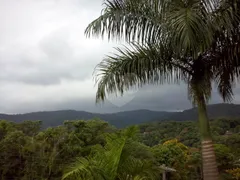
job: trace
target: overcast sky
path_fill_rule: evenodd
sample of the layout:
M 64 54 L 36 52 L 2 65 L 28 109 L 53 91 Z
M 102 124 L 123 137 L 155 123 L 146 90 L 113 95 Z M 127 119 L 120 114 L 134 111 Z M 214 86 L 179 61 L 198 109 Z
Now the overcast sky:
M 99 16 L 102 8 L 102 0 L 0 0 L 0 107 L 0 113 L 21 113 L 35 111 L 67 109 L 84 110 L 94 112 L 112 112 L 137 109 L 167 110 L 169 111 L 186 109 L 191 107 L 191 103 L 187 100 L 187 91 L 185 85 L 177 86 L 178 85 L 151 86 L 145 87 L 131 94 L 129 93 L 121 99 L 111 99 L 104 104 L 95 105 L 95 96 L 96 90 L 92 76 L 94 67 L 99 63 L 106 54 L 113 51 L 112 47 L 121 45 L 114 42 L 108 42 L 101 39 L 87 39 L 84 35 L 84 30 L 89 23 Z M 221 101 L 217 94 L 213 92 L 213 103 L 217 103 Z M 236 97 L 236 103 L 240 98 Z

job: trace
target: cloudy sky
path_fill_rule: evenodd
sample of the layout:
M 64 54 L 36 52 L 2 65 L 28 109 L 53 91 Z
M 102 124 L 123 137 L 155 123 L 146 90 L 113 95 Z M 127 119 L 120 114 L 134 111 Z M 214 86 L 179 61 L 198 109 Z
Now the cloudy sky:
M 165 110 L 169 111 L 190 108 L 191 106 L 187 98 L 187 93 L 185 85 L 177 86 L 178 85 L 151 86 L 145 87 L 131 94 L 129 93 L 121 99 L 110 99 L 104 104 L 95 105 L 95 94 L 96 90 L 92 75 L 94 68 L 106 54 L 113 51 L 112 47 L 121 45 L 114 42 L 109 42 L 98 39 L 87 39 L 84 35 L 84 30 L 89 23 L 100 15 L 102 7 L 102 0 L 0 0 L 0 104 L 0 113 L 21 113 L 35 111 L 67 109 L 83 110 L 95 112 L 113 112 L 125 110 L 140 109 Z M 212 103 L 222 102 L 215 92 Z M 236 96 L 236 103 L 239 98 Z

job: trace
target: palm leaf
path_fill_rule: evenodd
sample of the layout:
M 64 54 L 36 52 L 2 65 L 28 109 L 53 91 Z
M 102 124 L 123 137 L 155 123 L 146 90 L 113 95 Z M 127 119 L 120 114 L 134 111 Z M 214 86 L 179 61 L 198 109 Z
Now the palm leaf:
M 85 158 L 78 158 L 75 163 L 70 166 L 66 171 L 62 179 L 68 179 L 93 180 L 97 179 L 102 180 L 100 179 L 109 180 L 114 180 L 117 176 L 120 161 L 123 150 L 123 149 L 128 138 L 132 137 L 134 134 L 130 131 L 134 130 L 134 128 L 130 128 L 130 129 L 125 130 L 124 134 L 116 134 L 106 135 L 106 139 L 107 143 L 105 147 L 100 149 L 99 148 L 101 147 L 98 147 L 98 151 L 91 157 Z
M 84 158 L 77 158 L 76 162 L 69 167 L 66 171 L 62 178 L 63 180 L 68 179 L 72 179 L 87 180 L 85 179 L 93 180 L 97 177 L 98 180 L 103 179 L 101 176 L 102 173 L 100 171 L 97 167 L 93 160 L 92 159 Z
M 95 71 L 96 79 L 96 83 L 98 83 L 98 89 L 96 97 L 97 101 L 98 102 L 106 98 L 106 93 L 114 93 L 120 94 L 134 86 L 140 87 L 144 84 L 153 84 L 174 83 L 178 83 L 183 80 L 186 80 L 191 72 L 189 69 L 190 64 L 183 59 L 174 59 L 174 53 L 167 48 L 163 45 L 150 44 L 144 45 L 140 45 L 135 43 L 131 45 L 132 49 L 125 47 L 125 51 L 117 48 L 118 53 L 112 56 L 108 56 L 96 67 Z
M 158 179 L 161 172 L 161 169 L 154 165 L 152 161 L 139 159 L 131 157 L 122 162 L 120 168 L 119 167 L 120 171 L 118 177 L 120 179 L 124 179 L 135 180 L 139 179 L 144 180 L 151 180 Z
M 159 36 L 161 31 L 161 27 L 159 23 L 159 19 L 161 18 L 159 11 L 159 1 L 155 0 L 105 0 L 105 7 L 102 12 L 104 13 L 98 18 L 88 25 L 84 33 L 88 36 L 93 35 L 98 36 L 102 36 L 102 37 L 106 34 L 108 37 L 108 39 L 117 38 L 123 38 L 128 41 L 138 40 L 143 42 L 147 39 L 149 40 L 153 40 Z
M 212 50 L 208 53 L 209 59 L 211 59 L 212 66 L 212 70 L 214 73 L 214 78 L 218 88 L 219 92 L 222 97 L 224 101 L 231 101 L 233 96 L 233 91 L 232 89 L 237 82 L 240 76 L 240 43 L 239 45 L 240 39 L 240 33 L 239 24 L 235 24 L 234 27 L 233 31 L 231 35 L 228 34 L 224 31 L 220 33 L 216 34 L 215 42 L 214 42 Z
M 103 12 L 101 16 L 87 26 L 85 33 L 88 37 L 92 35 L 95 36 L 107 36 L 109 40 L 115 38 L 120 39 L 124 39 L 128 42 L 138 41 L 144 43 L 150 43 L 160 42 L 171 43 L 172 49 L 179 54 L 191 54 L 192 57 L 196 58 L 201 53 L 206 51 L 211 45 L 214 39 L 215 31 L 224 29 L 228 32 L 232 32 L 232 25 L 233 21 L 239 20 L 234 12 L 233 4 L 226 0 L 189 0 L 185 1 L 179 0 L 105 0 Z

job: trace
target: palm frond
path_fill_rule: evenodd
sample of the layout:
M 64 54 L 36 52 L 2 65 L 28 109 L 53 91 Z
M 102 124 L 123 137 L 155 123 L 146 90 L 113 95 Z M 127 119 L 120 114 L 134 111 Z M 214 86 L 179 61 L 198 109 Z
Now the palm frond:
M 212 66 L 212 70 L 214 73 L 214 78 L 218 88 L 219 92 L 222 97 L 224 101 L 231 101 L 233 97 L 233 88 L 235 84 L 236 84 L 240 77 L 240 32 L 239 23 L 235 23 L 231 35 L 228 34 L 223 31 L 221 34 L 220 32 L 216 35 L 216 39 L 213 45 L 211 52 L 209 53 L 209 57 L 211 60 Z
M 134 153 L 141 147 L 144 149 L 143 146 L 137 146 L 137 147 L 133 140 L 137 131 L 136 127 L 133 126 L 121 132 L 113 134 L 106 134 L 106 139 L 107 143 L 102 149 L 91 156 L 87 158 L 78 158 L 76 162 L 71 166 L 67 170 L 62 179 L 96 180 L 94 179 L 105 180 L 113 180 L 117 179 L 130 180 L 151 180 L 158 179 L 161 169 L 156 166 L 152 158 L 146 158 L 148 155 L 144 156 L 144 158 L 138 154 Z
M 131 157 L 132 158 L 129 158 L 125 161 L 122 164 L 121 162 L 122 166 L 120 167 L 120 171 L 118 177 L 118 178 L 124 180 L 122 179 L 136 180 L 153 180 L 158 179 L 161 172 L 162 172 L 161 169 L 154 165 L 152 161 L 144 160 L 139 159 Z
M 240 23 L 240 14 L 235 12 L 239 7 L 236 6 L 236 1 L 234 0 L 223 0 L 225 1 L 220 1 L 219 6 L 212 14 L 213 18 L 213 22 L 212 22 L 215 28 L 215 31 L 218 32 L 224 32 L 229 35 L 232 34 L 235 28 L 235 25 Z
M 139 128 L 136 126 L 131 126 L 127 128 L 126 128 L 123 133 L 124 133 L 124 137 L 125 136 L 129 139 L 136 139 L 136 136 L 139 131 Z
M 234 93 L 233 95 L 233 88 L 235 84 L 235 80 L 230 77 L 231 75 L 231 73 L 223 72 L 218 75 L 217 76 L 216 80 L 217 86 L 219 93 L 222 97 L 225 102 L 229 102 L 232 101 L 233 97 Z
M 121 157 L 122 152 L 126 142 L 126 137 L 115 137 L 117 138 L 112 139 L 114 138 L 107 139 L 108 143 L 107 145 L 109 150 L 105 152 L 104 159 L 105 157 L 105 160 L 103 166 L 107 171 L 104 173 L 107 173 L 109 177 L 110 175 L 110 180 L 114 180 L 117 176 L 119 165 Z M 102 156 L 101 158 L 103 158 Z
M 97 179 L 101 180 L 114 180 L 117 175 L 120 160 L 122 151 L 127 139 L 126 138 L 128 137 L 116 135 L 112 134 L 114 135 L 108 135 L 106 138 L 107 143 L 105 147 L 101 150 L 96 152 L 92 157 L 84 158 L 77 158 L 76 162 L 69 167 L 66 171 L 62 179 L 64 180 L 67 179 L 74 179 L 87 180 L 85 179 L 93 180 Z
M 167 31 L 170 33 L 170 37 L 172 46 L 179 54 L 183 54 L 185 55 L 190 54 L 195 59 L 199 54 L 199 53 L 203 52 L 210 46 L 213 39 L 213 28 L 210 17 L 211 17 L 201 1 L 196 0 L 194 1 L 188 0 L 190 1 L 173 1 L 170 7 L 166 13 L 167 15 L 167 19 L 166 21 L 168 29 Z
M 105 99 L 107 93 L 114 93 L 122 95 L 126 91 L 135 86 L 136 88 L 140 87 L 144 84 L 153 84 L 174 83 L 178 83 L 187 77 L 191 72 L 189 69 L 189 65 L 185 60 L 174 59 L 174 52 L 171 51 L 163 45 L 153 44 L 141 45 L 136 43 L 131 45 L 131 49 L 126 47 L 125 46 L 125 50 L 117 49 L 118 53 L 112 56 L 108 56 L 96 67 L 95 71 L 96 79 L 96 83 L 98 83 L 98 88 L 96 98 L 97 102 L 101 101 Z
M 227 33 L 231 31 L 233 21 L 239 20 L 234 12 L 233 5 L 226 0 L 225 1 L 215 0 L 186 0 L 188 1 L 173 0 L 105 0 L 103 12 L 101 16 L 95 20 L 86 28 L 85 33 L 88 37 L 92 35 L 95 36 L 107 36 L 109 40 L 115 38 L 120 39 L 124 39 L 128 42 L 138 41 L 144 43 L 149 42 L 162 42 L 169 43 L 170 40 L 173 49 L 180 54 L 191 54 L 195 58 L 201 53 L 208 49 L 212 43 L 215 31 L 225 29 Z
M 77 158 L 76 162 L 69 167 L 66 171 L 62 178 L 63 180 L 68 179 L 73 179 L 86 180 L 84 179 L 94 180 L 94 174 L 98 174 L 100 179 L 101 179 L 99 171 L 95 166 L 93 163 L 94 162 L 90 159 L 84 158 Z
M 213 70 L 215 78 L 215 82 L 216 82 L 219 93 L 222 97 L 224 101 L 228 102 L 232 100 L 233 98 L 233 88 L 237 82 L 237 81 L 240 77 L 240 63 L 239 59 L 240 55 L 240 51 L 238 52 L 234 52 L 232 51 L 232 47 L 230 45 L 226 47 L 226 51 L 224 52 L 225 51 L 218 52 L 217 59 L 214 61 Z
M 108 39 L 118 38 L 122 38 L 128 41 L 132 41 L 136 40 L 144 42 L 146 40 L 153 40 L 161 35 L 161 27 L 159 23 L 161 18 L 161 14 L 159 11 L 160 1 L 156 0 L 105 0 L 104 6 L 106 7 L 102 10 L 103 14 L 98 18 L 88 25 L 85 31 L 85 33 L 88 37 L 92 35 L 95 36 L 102 36 L 107 35 Z

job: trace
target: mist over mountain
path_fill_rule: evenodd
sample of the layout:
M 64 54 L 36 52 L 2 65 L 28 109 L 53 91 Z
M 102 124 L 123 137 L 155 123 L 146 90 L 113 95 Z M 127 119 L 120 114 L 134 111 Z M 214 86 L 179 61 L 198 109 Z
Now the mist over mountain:
M 119 128 L 122 128 L 131 125 L 144 123 L 156 121 L 171 120 L 176 121 L 180 121 L 197 120 L 197 108 L 192 108 L 181 112 L 175 112 L 157 111 L 143 110 L 127 111 L 115 113 L 107 114 L 94 113 L 83 111 L 68 110 L 52 111 L 34 112 L 22 114 L 12 114 L 14 115 L 6 114 L 0 114 L 0 119 L 2 119 L 17 122 L 21 122 L 25 120 L 38 120 L 42 121 L 43 127 L 44 128 L 50 127 L 54 127 L 62 124 L 66 120 L 87 120 L 95 118 L 102 119 Z M 240 105 L 234 104 L 214 104 L 207 106 L 208 113 L 210 118 L 231 117 L 231 118 L 236 117 L 240 117 Z

